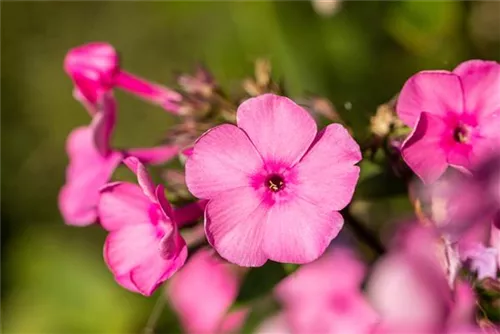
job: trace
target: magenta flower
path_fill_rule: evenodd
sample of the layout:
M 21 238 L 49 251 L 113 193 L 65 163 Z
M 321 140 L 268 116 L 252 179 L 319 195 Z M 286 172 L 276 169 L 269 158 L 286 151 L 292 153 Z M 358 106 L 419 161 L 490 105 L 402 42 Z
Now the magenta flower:
M 165 197 L 163 186 L 159 185 L 155 187 L 143 164 L 136 158 L 131 157 L 124 160 L 125 164 L 136 173 L 139 185 L 126 182 L 116 182 L 108 184 L 102 189 L 98 208 L 101 225 L 109 232 L 104 245 L 104 259 L 118 283 L 127 289 L 148 296 L 152 294 L 156 288 L 184 265 L 187 257 L 187 249 L 186 244 L 179 232 L 177 222 L 174 218 L 174 212 Z
M 120 69 L 119 58 L 114 48 L 110 45 L 106 43 L 94 42 L 71 49 L 66 56 L 64 63 L 65 70 L 72 79 L 76 87 L 75 92 L 75 97 L 86 105 L 95 105 L 102 95 L 116 87 L 120 88 L 158 105 L 173 113 L 178 113 L 179 109 L 180 94 L 167 88 L 144 80 L 126 72 Z
M 205 227 L 208 240 L 221 256 L 231 262 L 244 266 L 261 266 L 268 260 L 293 263 L 306 263 L 317 259 L 339 232 L 344 220 L 338 211 L 344 208 L 351 200 L 360 170 L 355 164 L 361 159 L 360 147 L 340 124 L 331 124 L 319 133 L 312 117 L 303 109 L 287 98 L 268 94 L 244 101 L 237 110 L 237 126 L 226 124 L 218 126 L 208 131 L 197 140 L 186 164 L 186 182 L 190 191 L 197 197 L 209 200 L 205 213 Z
M 355 334 L 369 333 L 378 320 L 378 316 L 365 299 L 361 292 L 361 284 L 366 273 L 366 268 L 349 249 L 336 248 L 331 251 L 327 251 L 320 259 L 302 267 L 295 273 L 288 277 L 279 284 L 275 291 L 278 298 L 284 306 L 283 310 L 285 319 L 293 333 L 322 333 Z
M 243 324 L 248 310 L 244 309 L 229 312 L 230 307 L 236 299 L 239 288 L 239 279 L 237 274 L 230 264 L 226 263 L 216 256 L 213 251 L 205 248 L 198 251 L 176 275 L 169 281 L 168 290 L 169 301 L 173 309 L 178 315 L 186 333 L 201 334 L 220 334 L 238 331 Z
M 78 128 L 72 131 L 67 140 L 67 152 L 70 160 L 66 172 L 66 183 L 61 190 L 59 196 L 59 207 L 64 219 L 67 224 L 79 226 L 89 225 L 97 220 L 97 205 L 99 198 L 99 190 L 110 178 L 116 168 L 123 159 L 123 153 L 110 149 L 109 141 L 115 122 L 116 107 L 115 102 L 110 94 L 105 94 L 102 99 L 101 110 L 93 116 L 92 123 L 88 126 Z
M 470 60 L 461 64 L 452 72 L 444 71 L 424 71 L 416 74 L 406 82 L 398 98 L 397 109 L 399 117 L 413 130 L 402 146 L 402 156 L 411 169 L 426 183 L 431 183 L 440 177 L 449 166 L 468 170 L 472 166 L 497 151 L 500 146 L 500 80 L 500 65 L 493 61 Z

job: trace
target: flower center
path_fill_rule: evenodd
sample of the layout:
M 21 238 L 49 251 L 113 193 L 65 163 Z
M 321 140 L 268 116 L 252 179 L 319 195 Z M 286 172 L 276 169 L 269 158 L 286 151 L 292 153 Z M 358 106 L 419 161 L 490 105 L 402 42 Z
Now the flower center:
M 276 174 L 272 174 L 267 178 L 265 183 L 266 185 L 271 191 L 276 192 L 277 192 L 284 188 L 285 185 L 283 177 L 280 177 L 282 176 Z
M 460 125 L 456 127 L 453 133 L 453 137 L 456 142 L 461 143 L 466 143 L 469 139 L 470 132 L 468 127 L 463 125 Z

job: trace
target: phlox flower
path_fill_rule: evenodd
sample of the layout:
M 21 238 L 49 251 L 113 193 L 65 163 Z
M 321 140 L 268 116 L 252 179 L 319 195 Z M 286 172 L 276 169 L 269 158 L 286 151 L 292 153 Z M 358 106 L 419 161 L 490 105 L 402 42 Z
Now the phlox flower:
M 342 248 L 336 248 L 328 251 L 319 259 L 302 267 L 296 272 L 285 279 L 276 287 L 275 294 L 283 305 L 284 318 L 292 333 L 303 333 L 356 334 L 369 333 L 378 320 L 378 316 L 365 299 L 361 291 L 361 284 L 364 278 L 366 271 L 364 264 L 358 260 L 352 251 Z
M 343 225 L 343 219 L 339 211 L 347 205 L 352 197 L 360 169 L 355 165 L 361 158 L 360 148 L 344 127 L 338 124 L 331 124 L 318 133 L 316 123 L 308 113 L 288 98 L 270 94 L 266 94 L 244 101 L 237 110 L 237 126 L 228 124 L 218 126 L 208 131 L 197 140 L 186 162 L 186 183 L 192 194 L 199 198 L 209 200 L 205 212 L 205 227 L 208 240 L 221 256 L 231 262 L 244 266 L 261 266 L 268 260 L 292 263 L 306 263 L 317 259 L 339 232 Z
M 220 334 L 238 331 L 243 324 L 247 314 L 247 308 L 229 312 L 229 309 L 237 297 L 240 283 L 238 274 L 230 264 L 222 260 L 211 249 L 203 248 L 194 254 L 185 265 L 169 282 L 167 292 L 168 300 L 179 317 L 183 327 L 187 333 L 200 334 Z
M 143 163 L 154 164 L 161 164 L 175 157 L 179 151 L 177 146 L 165 145 L 146 148 L 133 148 L 125 150 L 118 150 L 111 147 L 110 142 L 116 122 L 116 101 L 110 91 L 100 97 L 99 101 L 94 105 L 88 107 L 94 110 L 90 126 L 78 127 L 71 132 L 67 139 L 66 148 L 69 159 L 69 163 L 66 173 L 66 182 L 60 192 L 58 200 L 60 210 L 65 221 L 69 225 L 84 226 L 94 223 L 97 219 L 97 205 L 99 198 L 99 189 L 110 180 L 113 173 L 124 157 L 134 156 L 140 159 Z
M 67 73 L 72 79 L 75 85 L 74 96 L 84 104 L 88 106 L 97 103 L 102 95 L 116 87 L 125 90 L 142 98 L 156 104 L 173 113 L 178 113 L 179 109 L 180 94 L 167 88 L 147 81 L 121 70 L 118 55 L 116 51 L 110 44 L 99 42 L 94 42 L 75 47 L 68 52 L 64 61 L 64 68 Z
M 138 185 L 126 182 L 113 182 L 102 188 L 98 208 L 101 226 L 109 232 L 104 245 L 104 257 L 105 261 L 118 283 L 128 290 L 149 296 L 163 282 L 169 278 L 184 265 L 187 257 L 187 246 L 179 231 L 178 223 L 174 217 L 174 211 L 166 199 L 163 186 L 159 185 L 155 187 L 145 167 L 137 158 L 131 157 L 125 159 L 125 163 L 137 175 Z
M 402 156 L 411 169 L 426 183 L 431 183 L 437 180 L 449 166 L 466 170 L 500 149 L 500 64 L 493 61 L 470 60 L 461 64 L 451 72 L 445 71 L 423 71 L 416 74 L 407 81 L 402 89 L 397 101 L 397 112 L 402 121 L 414 130 L 402 145 Z
M 391 249 L 389 253 L 376 263 L 367 283 L 367 291 L 370 302 L 380 316 L 380 322 L 376 325 L 374 333 L 411 333 L 428 334 L 469 332 L 474 333 L 480 331 L 475 324 L 475 311 L 476 299 L 471 287 L 467 283 L 456 282 L 453 291 L 449 286 L 445 273 L 440 263 L 439 240 L 433 230 L 415 226 L 401 234 Z

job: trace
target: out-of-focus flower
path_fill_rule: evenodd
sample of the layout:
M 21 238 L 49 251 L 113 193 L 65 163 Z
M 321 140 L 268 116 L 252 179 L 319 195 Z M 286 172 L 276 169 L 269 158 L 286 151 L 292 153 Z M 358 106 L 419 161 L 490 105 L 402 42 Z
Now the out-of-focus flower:
M 336 248 L 327 252 L 319 259 L 302 267 L 295 273 L 288 277 L 277 286 L 275 293 L 284 306 L 283 312 L 286 322 L 293 333 L 335 333 L 344 334 L 351 333 L 356 334 L 369 333 L 374 324 L 378 321 L 378 316 L 364 298 L 361 292 L 360 287 L 366 272 L 365 266 L 358 260 L 350 250 L 341 248 Z
M 376 333 L 453 333 L 460 329 L 475 328 L 474 321 L 475 298 L 469 286 L 456 286 L 454 294 L 449 286 L 439 261 L 437 244 L 439 242 L 432 230 L 427 228 L 414 227 L 406 231 L 398 238 L 392 251 L 376 264 L 370 277 L 367 288 L 372 305 L 379 313 L 381 320 L 376 329 Z
M 314 9 L 318 14 L 323 16 L 328 17 L 333 15 L 339 11 L 341 7 L 341 0 L 312 0 L 312 4 Z
M 426 183 L 431 183 L 437 180 L 449 166 L 467 170 L 499 149 L 500 145 L 500 92 L 500 64 L 493 61 L 470 60 L 461 64 L 452 72 L 442 71 L 424 71 L 416 74 L 406 82 L 398 98 L 397 112 L 402 121 L 414 129 L 402 146 L 402 156 L 411 169 Z
M 269 259 L 280 262 L 293 263 L 306 263 L 317 259 L 342 228 L 343 219 L 338 211 L 344 208 L 351 200 L 360 170 L 355 165 L 361 158 L 359 146 L 341 125 L 331 124 L 319 133 L 312 117 L 303 109 L 287 98 L 269 94 L 244 101 L 237 110 L 237 126 L 226 124 L 211 129 L 198 139 L 186 164 L 186 182 L 190 191 L 199 198 L 209 199 L 205 214 L 205 223 L 208 240 L 221 256 L 231 262 L 244 266 L 261 266 Z
M 114 98 L 108 93 L 103 96 L 100 105 L 100 111 L 94 115 L 91 124 L 85 127 L 80 127 L 72 131 L 67 140 L 67 152 L 70 160 L 66 172 L 66 183 L 61 190 L 59 196 L 59 207 L 64 219 L 67 224 L 81 226 L 89 225 L 97 220 L 97 206 L 99 198 L 99 189 L 110 180 L 112 174 L 123 158 L 123 153 L 110 149 L 109 141 L 115 122 L 116 108 Z
M 159 185 L 155 187 L 145 167 L 137 158 L 129 157 L 124 160 L 125 164 L 137 175 L 138 185 L 126 182 L 116 182 L 108 184 L 102 189 L 98 208 L 101 225 L 109 232 L 104 248 L 104 259 L 118 283 L 127 289 L 147 296 L 151 295 L 158 286 L 183 266 L 187 256 L 187 247 L 179 232 L 174 212 L 165 197 L 163 186 Z
M 181 95 L 178 93 L 165 87 L 146 81 L 131 74 L 121 70 L 119 63 L 119 58 L 115 50 L 110 44 L 98 42 L 94 42 L 71 49 L 66 56 L 64 63 L 64 68 L 67 73 L 72 79 L 75 85 L 75 97 L 87 106 L 91 106 L 98 102 L 102 95 L 117 87 L 136 95 L 151 102 L 159 105 L 169 112 L 176 113 L 178 112 Z M 88 108 L 91 113 L 93 108 Z
M 167 293 L 168 299 L 174 310 L 177 314 L 186 332 L 196 334 L 211 334 L 234 333 L 242 326 L 247 314 L 247 309 L 243 309 L 229 312 L 230 307 L 237 297 L 239 285 L 239 277 L 230 264 L 223 261 L 211 250 L 205 248 L 198 251 L 186 264 L 169 282 Z

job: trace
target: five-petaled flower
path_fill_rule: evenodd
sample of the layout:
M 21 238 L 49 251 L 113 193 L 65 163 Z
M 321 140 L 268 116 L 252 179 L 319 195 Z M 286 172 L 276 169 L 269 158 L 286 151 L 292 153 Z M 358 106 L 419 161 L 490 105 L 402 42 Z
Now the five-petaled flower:
M 267 94 L 244 101 L 237 110 L 237 126 L 226 124 L 218 126 L 208 131 L 198 139 L 186 164 L 186 180 L 189 190 L 197 197 L 209 200 L 205 212 L 205 227 L 208 241 L 223 258 L 242 266 L 261 266 L 268 260 L 292 263 L 308 263 L 319 257 L 343 226 L 343 218 L 338 211 L 344 208 L 351 200 L 359 174 L 359 167 L 354 165 L 361 160 L 360 148 L 344 127 L 338 124 L 331 124 L 318 133 L 315 121 L 305 110 L 286 97 Z
M 399 118 L 414 130 L 402 145 L 402 156 L 411 169 L 426 183 L 432 183 L 442 175 L 448 166 L 467 170 L 500 149 L 500 64 L 493 61 L 470 60 L 461 64 L 452 72 L 444 71 L 424 71 L 416 74 L 407 81 L 398 97 L 397 110 Z

